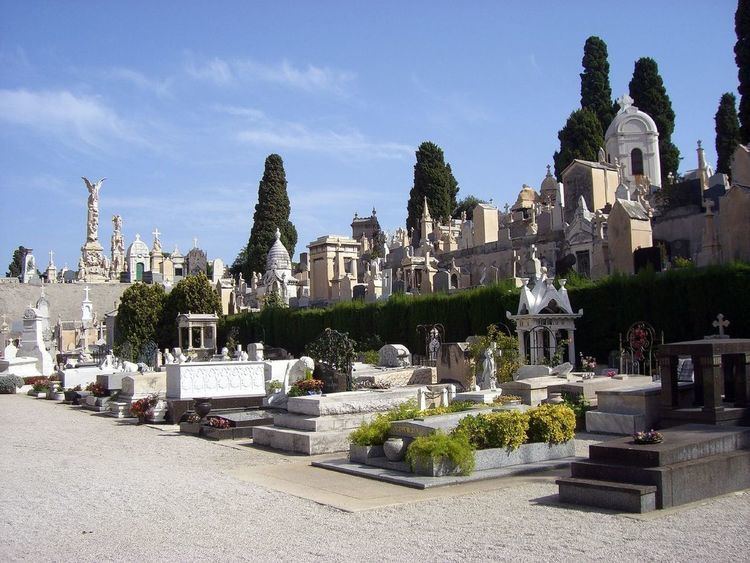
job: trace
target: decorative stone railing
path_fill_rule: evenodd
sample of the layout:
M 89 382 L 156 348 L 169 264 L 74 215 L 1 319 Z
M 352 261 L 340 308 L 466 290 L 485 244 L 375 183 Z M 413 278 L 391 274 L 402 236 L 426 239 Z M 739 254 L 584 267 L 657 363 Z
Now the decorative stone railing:
M 166 366 L 167 376 L 167 399 L 184 399 L 200 397 L 266 396 L 266 372 L 269 368 L 266 362 L 243 362 L 229 361 L 227 362 L 192 362 L 180 364 L 170 364 Z

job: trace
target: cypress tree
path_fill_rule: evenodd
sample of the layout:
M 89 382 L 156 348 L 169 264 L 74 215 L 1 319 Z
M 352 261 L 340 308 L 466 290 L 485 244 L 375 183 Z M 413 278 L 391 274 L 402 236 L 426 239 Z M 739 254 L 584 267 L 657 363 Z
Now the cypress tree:
M 424 203 L 424 198 L 427 198 L 429 210 L 433 219 L 443 222 L 447 221 L 451 216 L 452 211 L 457 207 L 458 184 L 453 175 L 450 164 L 445 163 L 443 150 L 434 143 L 428 141 L 422 143 L 416 152 L 416 163 L 414 167 L 414 183 L 410 193 L 407 209 L 408 214 L 406 223 L 407 229 L 413 228 L 414 236 L 413 243 L 418 244 L 420 235 L 420 224 Z
M 633 77 L 629 84 L 630 97 L 634 100 L 634 105 L 652 117 L 657 127 L 659 134 L 659 143 L 662 183 L 665 183 L 670 171 L 676 178 L 680 160 L 678 148 L 672 143 L 671 138 L 675 124 L 675 116 L 670 99 L 666 92 L 656 61 L 648 57 L 644 57 L 635 62 Z
M 555 174 L 558 181 L 562 181 L 562 171 L 575 159 L 591 161 L 598 161 L 598 148 L 603 147 L 604 143 L 602 128 L 597 116 L 592 110 L 584 108 L 571 113 L 564 127 L 559 131 L 558 136 L 560 143 L 560 150 L 555 152 L 553 156 L 555 167 Z
M 14 277 L 18 278 L 21 276 L 23 268 L 23 258 L 25 254 L 25 246 L 19 246 L 13 253 L 12 260 L 9 265 L 6 273 L 6 277 Z
M 580 74 L 581 82 L 581 107 L 592 110 L 597 116 L 604 133 L 613 119 L 613 110 L 612 93 L 609 80 L 609 69 L 607 45 L 602 39 L 596 36 L 591 36 L 586 40 L 582 62 L 584 71 Z
M 740 132 L 740 141 L 747 144 L 750 140 L 750 0 L 739 0 L 735 16 L 735 28 L 737 39 L 734 49 L 736 63 L 738 67 L 738 74 L 739 84 L 738 89 L 740 96 L 739 110 Z
M 289 219 L 290 213 L 290 203 L 287 191 L 287 183 L 282 158 L 276 154 L 271 154 L 266 158 L 264 173 L 259 185 L 257 202 L 253 219 L 253 224 L 246 252 L 246 262 L 242 271 L 247 281 L 253 272 L 264 273 L 266 266 L 266 256 L 275 239 L 275 232 L 278 227 L 281 233 L 281 240 L 291 257 L 294 253 L 297 237 L 296 229 Z
M 732 154 L 739 143 L 740 133 L 740 129 L 736 107 L 736 99 L 733 93 L 724 93 L 721 98 L 718 109 L 715 116 L 715 120 L 717 163 L 716 171 L 722 173 L 729 174 Z

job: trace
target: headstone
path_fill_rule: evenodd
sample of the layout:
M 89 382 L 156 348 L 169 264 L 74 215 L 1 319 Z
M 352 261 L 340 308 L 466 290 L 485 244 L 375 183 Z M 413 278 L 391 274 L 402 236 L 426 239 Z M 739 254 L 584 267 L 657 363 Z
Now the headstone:
M 405 346 L 397 344 L 387 344 L 380 349 L 378 353 L 379 357 L 379 365 L 386 367 L 403 367 L 411 365 L 411 355 L 409 351 Z
M 260 343 L 252 343 L 248 344 L 247 349 L 248 356 L 250 361 L 263 361 L 264 357 L 264 346 L 262 342 Z
M 566 378 L 572 372 L 573 368 L 572 364 L 568 362 L 563 363 L 557 366 L 553 369 L 551 374 L 562 378 Z
M 539 377 L 546 377 L 552 375 L 552 367 L 541 365 L 521 365 L 513 376 L 513 381 L 521 381 L 521 380 Z

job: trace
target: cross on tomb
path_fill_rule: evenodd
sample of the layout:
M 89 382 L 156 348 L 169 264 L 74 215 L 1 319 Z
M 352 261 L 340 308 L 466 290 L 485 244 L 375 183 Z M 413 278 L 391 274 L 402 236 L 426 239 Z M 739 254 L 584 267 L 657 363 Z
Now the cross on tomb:
M 627 94 L 623 94 L 621 97 L 616 100 L 619 106 L 621 111 L 633 105 L 634 100 Z
M 197 248 L 198 246 L 198 238 L 196 237 L 193 238 L 194 248 Z
M 159 240 L 159 237 L 162 233 L 158 231 L 158 226 L 152 233 L 153 237 L 154 235 L 155 240 Z
M 715 327 L 719 329 L 719 337 L 725 337 L 724 329 L 729 326 L 730 322 L 724 318 L 723 314 L 719 313 L 716 318 L 718 319 L 711 324 Z
M 87 286 L 84 287 L 85 295 L 84 301 L 89 301 L 89 294 L 90 288 Z
M 50 259 L 50 264 L 54 264 L 53 259 L 54 255 L 54 251 L 50 251 L 49 253 Z

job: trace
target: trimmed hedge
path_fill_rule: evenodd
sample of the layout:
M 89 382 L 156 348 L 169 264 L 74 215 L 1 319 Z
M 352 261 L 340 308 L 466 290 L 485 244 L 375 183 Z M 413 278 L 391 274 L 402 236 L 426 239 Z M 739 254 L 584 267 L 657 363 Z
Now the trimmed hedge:
M 599 363 L 606 363 L 609 352 L 618 349 L 618 334 L 625 334 L 631 323 L 645 321 L 653 325 L 659 339 L 663 331 L 665 343 L 700 338 L 715 331 L 711 323 L 719 312 L 724 313 L 731 322 L 728 332 L 735 337 L 749 337 L 750 331 L 750 264 L 735 263 L 704 268 L 688 268 L 660 273 L 646 271 L 634 276 L 612 276 L 596 282 L 580 281 L 568 285 L 573 310 L 583 308 L 584 314 L 576 323 L 576 350 L 595 357 Z M 490 324 L 502 324 L 514 331 L 505 311 L 516 312 L 518 304 L 518 290 L 505 283 L 490 286 L 448 294 L 444 293 L 416 296 L 394 295 L 386 302 L 367 304 L 360 302 L 350 302 L 323 309 L 266 309 L 259 313 L 250 313 L 224 317 L 219 324 L 219 341 L 224 343 L 231 328 L 237 327 L 241 344 L 261 341 L 270 346 L 283 347 L 296 356 L 301 355 L 306 344 L 318 337 L 325 327 L 334 328 L 359 341 L 377 334 L 387 343 L 403 343 L 414 353 L 424 353 L 424 336 L 415 329 L 420 324 L 443 323 L 446 342 L 464 341 L 468 335 L 484 334 Z

